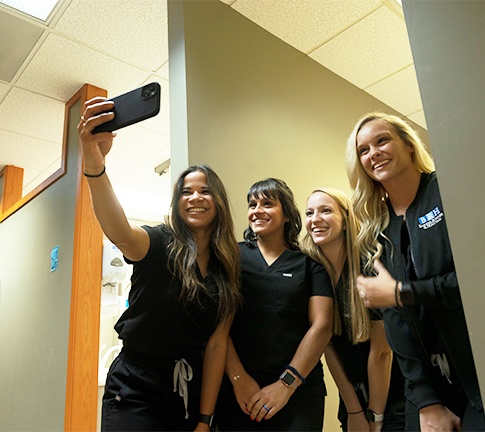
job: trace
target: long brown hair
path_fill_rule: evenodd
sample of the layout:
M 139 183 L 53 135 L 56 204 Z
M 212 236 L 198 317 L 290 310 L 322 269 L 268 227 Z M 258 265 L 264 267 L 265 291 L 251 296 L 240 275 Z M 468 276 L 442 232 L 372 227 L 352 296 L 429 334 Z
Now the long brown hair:
M 182 282 L 182 297 L 190 301 L 196 299 L 200 289 L 205 290 L 204 286 L 196 275 L 197 260 L 197 245 L 189 229 L 183 220 L 178 209 L 178 203 L 181 197 L 185 178 L 188 174 L 195 172 L 202 172 L 206 177 L 208 190 L 212 197 L 216 208 L 216 217 L 212 224 L 210 242 L 213 251 L 221 264 L 213 275 L 218 289 L 219 305 L 218 316 L 219 320 L 229 319 L 234 313 L 240 302 L 239 282 L 240 270 L 240 254 L 234 232 L 234 227 L 227 195 L 222 182 L 216 173 L 208 165 L 193 165 L 180 174 L 174 186 L 172 198 L 170 215 L 166 218 L 166 224 L 172 230 L 173 239 L 168 246 L 169 268 L 173 275 L 179 278 Z

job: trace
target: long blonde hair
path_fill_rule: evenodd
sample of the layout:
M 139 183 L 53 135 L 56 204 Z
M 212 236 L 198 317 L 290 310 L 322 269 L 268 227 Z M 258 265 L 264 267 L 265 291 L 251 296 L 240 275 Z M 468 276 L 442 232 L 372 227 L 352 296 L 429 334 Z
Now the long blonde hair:
M 386 202 L 387 194 L 383 186 L 368 175 L 363 168 L 357 153 L 357 136 L 362 127 L 367 123 L 378 119 L 383 120 L 392 126 L 402 140 L 414 149 L 412 156 L 412 161 L 418 173 L 431 173 L 436 169 L 432 158 L 418 134 L 409 124 L 397 116 L 374 111 L 365 115 L 356 123 L 347 141 L 346 156 L 346 169 L 350 184 L 353 190 L 352 203 L 355 214 L 360 224 L 360 230 L 356 239 L 356 244 L 364 259 L 364 270 L 369 274 L 373 272 L 373 262 L 382 255 L 382 246 L 378 240 L 389 223 L 389 214 Z
M 338 205 L 343 218 L 343 225 L 345 229 L 343 232 L 345 240 L 344 242 L 348 273 L 340 277 L 345 277 L 346 281 L 344 292 L 344 303 L 346 299 L 350 305 L 350 321 L 345 323 L 346 327 L 349 331 L 349 336 L 353 343 L 363 342 L 369 339 L 371 330 L 370 320 L 368 312 L 357 290 L 356 283 L 356 279 L 360 272 L 360 256 L 354 245 L 356 236 L 359 231 L 359 227 L 357 219 L 354 214 L 351 201 L 347 195 L 342 191 L 334 188 L 327 187 L 315 189 L 310 196 L 317 192 L 321 192 L 331 197 Z M 329 274 L 336 273 L 329 260 L 322 251 L 313 241 L 311 235 L 307 232 L 302 242 L 306 253 L 310 255 L 315 260 L 322 263 Z M 336 304 L 337 306 L 334 311 L 334 334 L 341 334 L 341 330 L 339 330 L 339 308 L 343 308 L 343 305 Z

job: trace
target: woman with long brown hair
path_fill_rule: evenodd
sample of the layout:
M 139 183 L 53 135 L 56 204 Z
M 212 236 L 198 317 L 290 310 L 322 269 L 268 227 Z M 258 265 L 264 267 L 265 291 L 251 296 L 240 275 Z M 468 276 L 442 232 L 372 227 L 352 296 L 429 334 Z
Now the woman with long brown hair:
M 106 431 L 189 430 L 208 431 L 212 425 L 213 414 L 225 364 L 229 331 L 239 299 L 238 283 L 240 274 L 239 255 L 226 193 L 221 181 L 212 169 L 204 165 L 191 166 L 181 174 L 174 186 L 170 215 L 164 225 L 139 227 L 129 223 L 109 181 L 105 166 L 105 157 L 111 148 L 115 134 L 108 132 L 93 134 L 93 128 L 111 119 L 114 114 L 99 114 L 113 109 L 113 102 L 98 97 L 86 102 L 78 129 L 83 152 L 84 174 L 88 180 L 94 209 L 98 220 L 105 234 L 123 253 L 126 261 L 134 266 L 128 307 L 114 327 L 123 343 L 122 351 L 113 362 L 107 377 L 103 403 L 101 428 Z

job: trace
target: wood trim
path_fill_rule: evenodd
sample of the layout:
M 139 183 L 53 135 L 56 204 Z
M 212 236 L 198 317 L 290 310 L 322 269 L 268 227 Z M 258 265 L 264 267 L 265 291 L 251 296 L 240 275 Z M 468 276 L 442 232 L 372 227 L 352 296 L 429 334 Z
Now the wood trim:
M 76 194 L 76 207 L 74 225 L 74 246 L 72 280 L 70 325 L 66 393 L 65 420 L 64 431 L 96 431 L 98 395 L 98 364 L 100 317 L 100 304 L 102 273 L 102 245 L 103 235 L 94 213 L 92 206 L 89 188 L 86 180 L 82 174 L 83 170 L 81 149 L 78 145 L 77 183 Z M 107 91 L 87 84 L 66 104 L 66 108 L 80 100 L 81 104 L 95 96 L 107 96 Z M 65 120 L 67 126 L 71 120 L 77 123 L 78 119 L 70 119 L 67 110 Z M 65 127 L 66 134 L 69 127 Z
M 22 195 L 23 181 L 23 169 L 12 165 L 6 165 L 0 172 L 0 177 L 3 177 L 2 188 L 0 195 L 0 215 L 3 213 L 21 199 Z

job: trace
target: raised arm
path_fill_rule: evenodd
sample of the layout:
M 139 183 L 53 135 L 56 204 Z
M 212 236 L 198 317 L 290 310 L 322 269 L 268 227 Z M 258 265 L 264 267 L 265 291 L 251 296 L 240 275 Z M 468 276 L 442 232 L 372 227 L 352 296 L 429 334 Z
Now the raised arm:
M 89 184 L 94 211 L 104 233 L 123 253 L 127 258 L 133 261 L 138 261 L 145 257 L 149 247 L 149 237 L 145 230 L 139 227 L 130 225 L 122 208 L 115 194 L 105 169 L 105 157 L 109 152 L 116 134 L 108 132 L 96 134 L 90 133 L 95 127 L 110 120 L 114 117 L 113 113 L 99 114 L 111 110 L 114 104 L 101 97 L 95 97 L 85 103 L 83 114 L 77 127 L 82 149 L 84 165 L 84 171 Z

